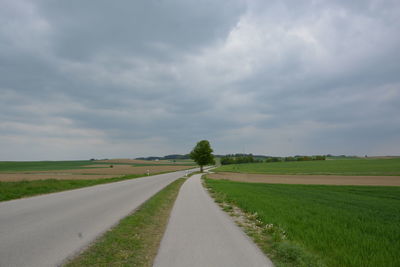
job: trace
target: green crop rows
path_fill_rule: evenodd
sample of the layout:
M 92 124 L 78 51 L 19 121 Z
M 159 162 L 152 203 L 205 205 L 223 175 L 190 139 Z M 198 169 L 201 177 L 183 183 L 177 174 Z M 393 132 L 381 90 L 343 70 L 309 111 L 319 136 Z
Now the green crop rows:
M 297 185 L 267 184 L 256 184 L 235 182 L 223 180 L 214 180 L 206 179 L 206 184 L 214 191 L 225 196 L 226 201 L 237 205 L 248 213 L 257 213 L 258 218 L 266 225 L 271 224 L 275 225 L 287 233 L 287 242 L 301 248 L 319 259 L 328 266 L 400 266 L 400 187 L 343 186 Z
M 254 173 L 277 174 L 304 174 L 351 175 L 400 175 L 400 158 L 394 158 L 392 159 L 364 159 L 342 160 L 309 161 L 295 162 L 285 162 L 263 163 L 255 163 L 241 164 L 225 165 L 218 168 L 214 171 L 229 172 Z

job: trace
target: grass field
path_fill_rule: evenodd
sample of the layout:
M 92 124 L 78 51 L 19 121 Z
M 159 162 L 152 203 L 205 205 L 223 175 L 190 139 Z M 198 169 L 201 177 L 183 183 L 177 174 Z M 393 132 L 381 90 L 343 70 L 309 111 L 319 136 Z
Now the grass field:
M 105 165 L 103 166 L 116 165 L 129 164 L 133 166 L 174 166 L 178 165 L 183 166 L 191 166 L 195 165 L 194 163 L 189 161 L 181 162 L 176 162 L 162 161 L 162 162 L 134 160 L 127 160 L 125 163 L 121 160 L 96 161 L 84 160 L 79 161 L 0 161 L 0 172 L 11 172 L 34 171 L 64 170 L 74 169 L 78 169 L 87 168 L 91 165 Z
M 400 187 L 343 186 L 304 185 L 258 184 L 206 179 L 206 185 L 210 187 L 227 201 L 236 205 L 245 211 L 251 213 L 257 213 L 257 217 L 265 227 L 272 225 L 286 236 L 288 240 L 273 240 L 260 246 L 271 255 L 273 260 L 283 266 L 299 266 L 303 255 L 311 255 L 320 260 L 328 266 L 400 266 Z
M 228 172 L 253 173 L 274 174 L 304 174 L 349 175 L 400 175 L 400 158 L 393 158 L 391 159 L 340 159 L 336 160 L 314 161 L 288 162 L 262 163 L 237 164 L 221 166 L 213 171 Z
M 137 178 L 145 176 L 144 174 L 138 175 L 128 175 L 119 177 L 111 178 L 100 179 L 84 180 L 62 180 L 52 179 L 42 180 L 28 181 L 6 182 L 0 182 L 0 201 L 4 201 L 37 195 L 57 192 L 90 186 L 107 183 L 115 182 L 130 179 Z
M 157 253 L 160 242 L 168 221 L 169 215 L 180 188 L 185 179 L 181 178 L 174 182 L 158 193 L 145 203 L 133 214 L 125 218 L 115 227 L 109 231 L 79 256 L 65 265 L 67 266 L 152 266 L 153 261 Z
M 99 164 L 110 164 L 106 163 L 101 163 L 94 161 L 85 160 L 83 161 L 0 161 L 0 172 L 6 172 L 29 171 L 38 171 L 55 170 L 78 169 L 88 165 Z
M 0 201 L 4 201 L 14 199 L 42 194 L 62 191 L 100 184 L 114 182 L 134 178 L 163 173 L 187 169 L 194 167 L 187 162 L 184 164 L 168 164 L 169 161 L 157 162 L 127 159 L 115 159 L 117 160 L 71 161 L 44 161 L 22 162 L 0 162 Z M 137 164 L 142 166 L 133 166 Z
M 5 182 L 25 181 L 54 179 L 61 180 L 87 180 L 106 179 L 128 175 L 139 175 L 169 172 L 194 168 L 194 165 L 172 163 L 174 164 L 166 164 L 170 161 L 156 162 L 140 160 L 122 159 L 115 160 L 77 161 L 55 161 L 21 162 L 0 162 L 0 181 Z

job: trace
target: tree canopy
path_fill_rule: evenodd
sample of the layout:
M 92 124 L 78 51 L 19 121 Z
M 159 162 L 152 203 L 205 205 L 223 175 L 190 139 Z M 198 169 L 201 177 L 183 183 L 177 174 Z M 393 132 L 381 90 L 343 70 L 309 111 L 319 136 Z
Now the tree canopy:
M 199 141 L 193 149 L 190 154 L 191 159 L 193 159 L 200 167 L 201 172 L 203 172 L 203 166 L 210 164 L 215 164 L 214 158 L 213 153 L 212 155 L 213 150 L 210 145 L 209 141 L 205 140 L 201 140 L 203 141 Z

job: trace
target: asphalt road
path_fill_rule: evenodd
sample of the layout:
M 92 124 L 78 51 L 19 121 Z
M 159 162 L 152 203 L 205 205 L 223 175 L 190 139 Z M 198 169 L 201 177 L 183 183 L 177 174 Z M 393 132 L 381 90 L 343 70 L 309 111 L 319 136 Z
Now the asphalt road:
M 182 186 L 172 211 L 170 219 L 165 233 L 161 243 L 159 251 L 154 263 L 155 267 L 185 267 L 189 266 L 193 267 L 198 266 L 217 267 L 224 266 L 237 267 L 264 266 L 273 266 L 273 264 L 247 236 L 242 231 L 232 220 L 228 215 L 219 208 L 201 185 L 200 175 L 194 175 L 185 182 Z
M 86 246 L 98 236 L 114 225 L 121 219 L 130 213 L 157 192 L 173 181 L 184 175 L 185 171 L 177 172 L 159 175 L 84 188 L 17 200 L 0 202 L 0 266 L 16 266 L 20 267 L 27 266 L 31 267 L 40 266 L 59 266 L 68 257 L 73 255 Z

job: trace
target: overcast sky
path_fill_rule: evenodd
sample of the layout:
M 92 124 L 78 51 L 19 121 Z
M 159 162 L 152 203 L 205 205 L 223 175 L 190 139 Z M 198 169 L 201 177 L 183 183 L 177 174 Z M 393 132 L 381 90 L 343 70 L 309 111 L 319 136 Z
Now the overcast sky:
M 208 139 L 217 154 L 242 152 L 277 156 L 303 154 L 400 155 L 400 4 L 398 0 L 388 1 L 348 0 L 328 1 L 198 0 L 137 0 L 108 1 L 0 0 L 0 160 L 44 160 L 134 157 L 189 152 L 198 140 Z

